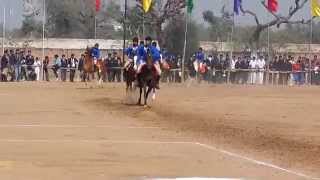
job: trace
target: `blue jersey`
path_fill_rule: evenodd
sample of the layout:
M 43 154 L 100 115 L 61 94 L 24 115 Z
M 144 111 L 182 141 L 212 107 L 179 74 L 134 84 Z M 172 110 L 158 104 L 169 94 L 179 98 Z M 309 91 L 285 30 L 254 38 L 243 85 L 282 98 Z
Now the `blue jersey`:
M 99 59 L 100 57 L 100 49 L 95 47 L 91 49 L 91 56 L 96 58 Z
M 199 62 L 203 62 L 205 57 L 204 53 L 202 52 L 197 52 L 196 55 L 196 60 Z
M 149 46 L 149 48 L 153 61 L 153 63 L 159 62 L 161 59 L 161 55 L 159 54 L 161 54 L 159 50 L 158 51 L 157 47 L 153 46 Z
M 129 59 L 134 59 L 134 58 L 137 54 L 137 47 L 130 47 L 125 50 L 125 54 L 127 55 Z
M 144 46 L 143 45 L 139 45 L 137 49 L 138 62 L 139 61 L 146 62 L 147 57 L 147 53 Z

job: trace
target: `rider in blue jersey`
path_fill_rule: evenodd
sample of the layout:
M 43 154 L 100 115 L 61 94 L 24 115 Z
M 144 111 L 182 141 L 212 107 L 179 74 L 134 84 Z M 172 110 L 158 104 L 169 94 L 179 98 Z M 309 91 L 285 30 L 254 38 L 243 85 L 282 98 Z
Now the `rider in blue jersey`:
M 94 64 L 96 65 L 98 59 L 99 61 L 101 54 L 100 48 L 99 50 L 99 45 L 97 42 L 91 50 L 91 55 L 94 59 Z
M 127 69 L 131 63 L 134 63 L 135 68 L 136 67 L 138 56 L 138 51 L 137 53 L 138 48 L 138 44 L 139 40 L 138 37 L 136 37 L 132 39 L 133 43 L 131 47 L 130 45 L 125 51 L 125 53 L 128 59 L 125 64 L 124 67 Z

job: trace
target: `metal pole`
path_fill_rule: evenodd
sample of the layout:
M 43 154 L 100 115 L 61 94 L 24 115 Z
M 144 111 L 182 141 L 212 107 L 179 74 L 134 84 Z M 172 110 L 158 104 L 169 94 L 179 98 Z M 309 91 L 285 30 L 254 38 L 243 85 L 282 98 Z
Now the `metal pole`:
M 44 80 L 43 79 L 43 62 L 45 58 L 45 29 L 46 13 L 46 0 L 43 0 L 43 12 L 42 27 L 42 59 L 40 73 L 40 79 Z
M 312 83 L 312 79 L 311 74 L 312 71 L 311 70 L 311 65 L 312 51 L 313 35 L 313 18 L 311 18 L 310 25 L 310 34 L 309 49 L 309 68 L 308 70 L 309 76 L 308 80 L 309 78 L 309 85 L 313 84 Z
M 227 84 L 231 83 L 230 82 L 231 68 L 232 70 L 231 63 L 232 61 L 234 48 L 233 39 L 235 24 L 235 16 L 233 15 L 232 25 L 231 34 L 230 41 L 231 39 L 230 43 L 231 41 L 231 50 L 229 60 L 228 64 L 229 62 L 229 68 L 227 80 Z
M 6 29 L 5 31 L 6 27 L 6 9 L 7 8 L 3 7 L 3 30 L 2 45 L 2 54 L 4 54 L 5 46 L 5 36 L 6 34 L 5 33 Z
M 126 28 L 127 12 L 127 7 L 128 3 L 127 0 L 125 0 L 125 7 L 124 14 L 123 29 L 124 33 L 123 34 L 123 53 L 122 62 L 124 62 L 125 56 L 126 40 L 127 36 L 126 38 Z
M 185 82 L 185 67 L 186 51 L 187 42 L 188 26 L 188 16 L 189 16 L 188 12 L 188 8 L 186 8 L 186 17 L 185 22 L 186 20 L 185 25 L 185 36 L 184 43 L 183 56 L 181 66 L 181 81 L 184 82 Z
M 271 56 L 270 51 L 270 27 L 268 24 L 268 35 L 267 39 L 268 37 L 267 43 L 268 43 L 267 47 L 268 49 L 267 51 L 268 55 L 268 59 L 266 59 L 267 61 L 267 70 L 266 77 L 267 75 L 266 79 L 266 83 L 268 86 L 269 82 L 269 78 L 270 66 L 270 54 Z
M 95 14 L 94 21 L 94 39 L 97 39 L 97 18 Z

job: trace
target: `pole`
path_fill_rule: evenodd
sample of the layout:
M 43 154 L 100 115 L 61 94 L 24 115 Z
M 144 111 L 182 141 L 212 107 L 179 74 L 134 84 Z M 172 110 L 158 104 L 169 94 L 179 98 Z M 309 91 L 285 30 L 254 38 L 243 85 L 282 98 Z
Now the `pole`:
M 268 55 L 268 59 L 266 59 L 267 61 L 267 70 L 266 77 L 267 75 L 266 79 L 266 83 L 268 86 L 269 82 L 269 78 L 270 64 L 270 56 L 271 58 L 270 54 L 271 56 L 270 49 L 270 27 L 268 24 L 268 28 L 267 30 L 268 32 L 267 37 L 268 35 L 267 39 L 268 37 L 267 43 L 268 43 L 267 47 L 268 49 L 267 51 Z
M 45 29 L 46 13 L 46 0 L 43 0 L 43 12 L 42 27 L 42 60 L 40 74 L 41 74 L 40 79 L 44 80 L 43 79 L 43 62 L 45 58 Z
M 3 7 L 3 28 L 2 43 L 2 54 L 4 54 L 5 46 L 5 37 L 6 35 L 5 33 L 6 29 L 5 31 L 6 27 L 6 9 L 7 8 Z
M 123 52 L 122 56 L 123 55 L 122 60 L 124 63 L 125 56 L 126 40 L 127 36 L 126 38 L 126 28 L 127 12 L 127 8 L 128 2 L 129 1 L 125 0 L 125 7 L 124 14 L 123 29 L 124 33 L 123 34 Z
M 145 15 L 143 12 L 142 19 L 142 25 L 143 25 L 142 30 L 142 34 L 143 38 L 142 36 L 143 40 L 145 37 L 145 19 L 144 15 Z
M 232 26 L 231 31 L 231 35 L 230 39 L 231 45 L 231 49 L 229 61 L 228 64 L 229 62 L 229 69 L 228 73 L 227 82 L 229 85 L 230 81 L 230 77 L 232 68 L 231 65 L 232 60 L 233 56 L 234 46 L 233 38 L 234 34 L 235 22 L 235 15 L 233 14 Z
M 98 38 L 97 37 L 97 17 L 95 14 L 94 21 L 94 39 Z
M 308 80 L 309 78 L 309 85 L 313 84 L 312 83 L 311 70 L 311 65 L 312 51 L 313 35 L 313 18 L 311 18 L 310 23 L 310 34 L 309 49 L 309 68 L 308 70 L 309 76 Z
M 185 69 L 186 53 L 187 40 L 188 28 L 188 18 L 189 14 L 188 12 L 188 8 L 186 8 L 186 17 L 185 22 L 186 20 L 185 25 L 185 36 L 184 43 L 183 56 L 181 66 L 181 72 L 182 70 L 181 75 L 182 77 L 181 78 L 182 82 L 185 82 Z

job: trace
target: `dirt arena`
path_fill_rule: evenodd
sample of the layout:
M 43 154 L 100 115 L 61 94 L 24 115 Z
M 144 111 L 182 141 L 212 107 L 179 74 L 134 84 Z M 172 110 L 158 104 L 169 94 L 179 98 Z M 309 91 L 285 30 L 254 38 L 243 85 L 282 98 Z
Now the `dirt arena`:
M 249 180 L 287 180 L 320 179 L 320 89 L 316 87 L 268 87 L 200 85 L 162 85 L 162 89 L 157 95 L 157 100 L 151 103 L 151 109 L 124 104 L 129 100 L 125 96 L 124 86 L 119 84 L 105 84 L 103 88 L 98 88 L 92 83 L 93 88 L 85 88 L 83 84 L 59 83 L 10 83 L 0 84 L 0 180 L 83 180 L 130 179 L 145 180 L 162 178 L 193 177 L 222 178 Z

